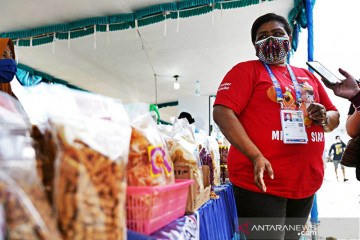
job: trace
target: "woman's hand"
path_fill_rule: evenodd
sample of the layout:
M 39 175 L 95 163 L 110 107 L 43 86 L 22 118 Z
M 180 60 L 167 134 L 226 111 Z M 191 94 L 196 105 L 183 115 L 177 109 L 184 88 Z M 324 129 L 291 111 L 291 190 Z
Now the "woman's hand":
M 327 122 L 326 109 L 322 104 L 316 103 L 311 103 L 309 107 L 307 109 L 308 114 L 309 118 L 315 121 L 320 124 L 323 124 Z
M 255 184 L 258 188 L 264 192 L 266 192 L 266 187 L 265 183 L 263 179 L 264 171 L 267 171 L 271 179 L 274 179 L 274 174 L 270 163 L 266 158 L 261 155 L 252 160 L 254 167 L 254 180 Z

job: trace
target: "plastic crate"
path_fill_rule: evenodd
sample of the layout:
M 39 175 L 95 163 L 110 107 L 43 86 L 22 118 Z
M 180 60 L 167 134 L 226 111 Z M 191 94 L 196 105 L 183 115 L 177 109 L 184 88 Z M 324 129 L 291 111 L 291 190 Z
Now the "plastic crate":
M 188 194 L 188 187 L 195 181 L 193 180 L 176 179 L 174 184 L 162 186 L 150 187 L 138 187 L 128 186 L 127 189 L 126 203 L 127 215 L 127 227 L 131 230 L 148 235 L 165 226 L 171 222 L 184 215 Z

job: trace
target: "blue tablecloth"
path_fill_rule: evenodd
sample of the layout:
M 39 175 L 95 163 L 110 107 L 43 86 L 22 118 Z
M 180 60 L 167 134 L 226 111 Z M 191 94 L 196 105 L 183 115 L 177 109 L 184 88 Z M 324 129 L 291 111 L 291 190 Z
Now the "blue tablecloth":
M 199 216 L 200 222 L 200 235 L 199 233 L 200 240 L 224 240 L 239 239 L 238 230 L 238 225 L 236 208 L 234 196 L 231 184 L 227 184 L 214 188 L 215 192 L 221 197 L 218 199 L 212 199 L 205 204 L 194 214 L 191 216 Z M 139 235 L 133 232 L 128 232 L 128 240 L 137 239 L 148 239 L 146 240 L 155 239 L 149 236 Z M 168 234 L 171 232 L 168 227 L 164 227 L 164 228 L 153 234 L 158 239 L 166 239 L 161 232 L 162 231 Z M 172 228 L 172 231 L 177 231 L 179 229 L 181 229 L 181 224 L 178 224 L 174 222 L 167 226 L 175 225 L 179 225 L 177 229 Z M 183 222 L 178 219 L 177 222 Z
M 238 232 L 238 227 L 237 214 L 234 196 L 231 184 L 227 184 L 215 188 L 214 191 L 221 197 L 218 199 L 212 199 L 205 204 L 198 210 L 200 217 L 200 240 L 204 240 L 208 239 L 215 240 L 230 240 L 234 238 L 235 232 Z

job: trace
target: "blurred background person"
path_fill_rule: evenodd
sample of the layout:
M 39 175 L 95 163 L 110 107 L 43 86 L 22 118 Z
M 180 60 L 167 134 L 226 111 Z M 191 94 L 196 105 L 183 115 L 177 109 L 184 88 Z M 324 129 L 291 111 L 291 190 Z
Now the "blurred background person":
M 0 52 L 1 56 L 0 63 L 0 90 L 9 94 L 17 99 L 17 98 L 13 92 L 10 83 L 13 80 L 17 70 L 17 65 L 15 61 L 15 56 L 14 45 L 11 39 L 7 38 L 0 38 Z
M 337 171 L 339 163 L 340 164 L 343 174 L 343 178 L 344 182 L 349 180 L 345 178 L 345 168 L 340 162 L 341 159 L 343 154 L 346 147 L 346 145 L 340 138 L 340 136 L 336 136 L 336 142 L 333 144 L 332 145 L 329 151 L 328 158 L 330 160 L 333 152 L 333 156 L 332 161 L 334 165 L 335 168 L 336 178 L 338 181 L 338 176 Z

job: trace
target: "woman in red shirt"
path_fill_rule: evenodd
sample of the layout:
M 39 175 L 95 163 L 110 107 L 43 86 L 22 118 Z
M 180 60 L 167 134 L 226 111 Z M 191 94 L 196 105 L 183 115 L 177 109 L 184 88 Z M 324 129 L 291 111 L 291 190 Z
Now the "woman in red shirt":
M 299 239 L 299 235 L 311 209 L 314 194 L 322 184 L 324 172 L 322 157 L 324 146 L 324 132 L 330 132 L 339 125 L 339 114 L 327 95 L 319 80 L 309 71 L 301 68 L 297 68 L 286 64 L 286 58 L 291 40 L 291 29 L 286 19 L 275 14 L 267 14 L 258 18 L 254 23 L 251 30 L 251 37 L 259 60 L 239 63 L 230 70 L 223 80 L 218 90 L 213 112 L 215 121 L 232 145 L 228 157 L 228 165 L 230 181 L 234 184 L 234 191 L 240 223 L 247 227 L 248 239 L 253 237 L 259 239 Z M 255 223 L 270 224 L 276 227 L 261 232 Z M 292 115 L 292 121 L 284 121 L 284 117 L 289 111 Z M 263 218 L 273 218 L 263 222 Z M 260 222 L 255 221 L 256 217 Z

